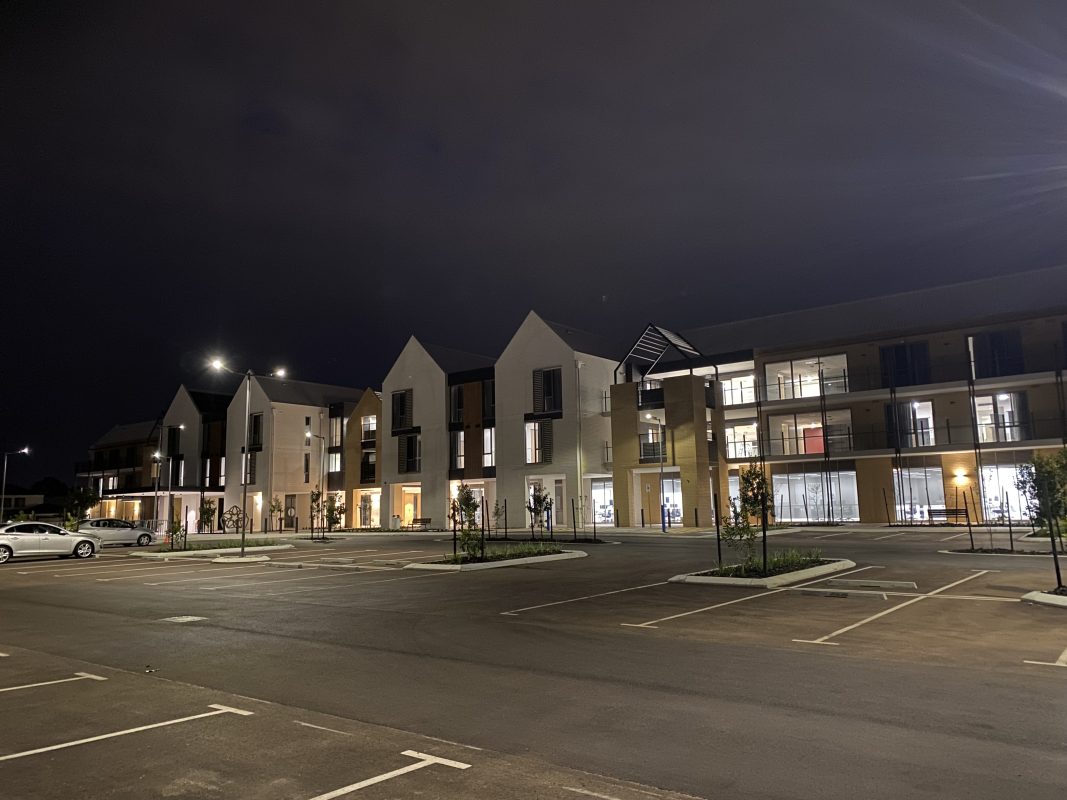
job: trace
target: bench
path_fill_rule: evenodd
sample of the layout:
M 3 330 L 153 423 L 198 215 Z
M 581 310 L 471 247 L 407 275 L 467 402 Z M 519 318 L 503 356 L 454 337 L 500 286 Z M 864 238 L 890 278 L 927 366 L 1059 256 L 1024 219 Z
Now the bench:
M 427 530 L 431 524 L 432 518 L 414 518 L 406 529 L 413 530 Z
M 945 509 L 929 509 L 928 514 L 930 523 L 939 522 L 950 522 L 958 523 L 961 521 L 966 522 L 968 518 L 968 509 L 950 508 Z

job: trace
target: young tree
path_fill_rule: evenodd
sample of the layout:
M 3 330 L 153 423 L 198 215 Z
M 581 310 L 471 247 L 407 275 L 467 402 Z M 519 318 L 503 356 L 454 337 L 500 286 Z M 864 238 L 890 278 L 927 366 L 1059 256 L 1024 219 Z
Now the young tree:
M 529 502 L 526 507 L 531 516 L 531 534 L 535 525 L 543 531 L 544 527 L 546 514 L 550 511 L 552 503 L 551 498 L 547 491 L 539 484 L 534 484 Z
M 272 523 L 275 518 L 277 518 L 278 524 L 278 530 L 281 531 L 283 527 L 283 520 L 282 516 L 283 510 L 283 504 L 281 499 L 277 495 L 273 496 L 269 505 L 269 512 Z
M 216 501 L 212 498 L 204 498 L 201 502 L 199 511 L 198 528 L 201 532 L 208 531 L 213 531 L 215 528 L 215 523 Z
M 740 510 L 737 504 L 731 498 L 730 507 L 730 513 L 723 516 L 720 532 L 721 538 L 732 548 L 738 551 L 742 557 L 742 561 L 747 567 L 755 564 L 756 530 L 752 525 L 748 516 Z
M 1067 510 L 1067 449 L 1062 449 L 1051 455 L 1036 453 L 1032 463 L 1020 466 L 1015 486 L 1026 500 L 1030 516 L 1045 527 L 1049 534 L 1058 589 L 1063 589 L 1063 583 L 1058 551 L 1062 545 L 1062 532 L 1059 524 Z
M 68 514 L 80 521 L 84 519 L 89 510 L 100 501 L 100 497 L 91 489 L 79 487 L 74 489 L 67 495 L 66 502 L 66 509 Z
M 316 521 L 319 521 L 324 511 L 324 504 L 321 491 L 317 489 L 313 489 L 310 494 L 310 506 L 312 521 L 312 534 L 313 536 Z
M 343 520 L 346 509 L 345 504 L 334 495 L 329 495 L 326 500 L 325 505 L 325 516 L 327 528 L 330 531 Z
M 739 482 L 741 506 L 741 512 L 747 520 L 753 517 L 760 521 L 762 536 L 763 570 L 767 570 L 767 539 L 768 505 L 770 493 L 766 475 L 759 463 L 753 462 L 739 471 Z
M 459 545 L 463 552 L 466 559 L 470 561 L 478 559 L 483 553 L 480 531 L 476 524 L 479 507 L 479 503 L 472 489 L 467 484 L 461 483 L 457 490 L 455 505 L 456 522 L 459 529 Z

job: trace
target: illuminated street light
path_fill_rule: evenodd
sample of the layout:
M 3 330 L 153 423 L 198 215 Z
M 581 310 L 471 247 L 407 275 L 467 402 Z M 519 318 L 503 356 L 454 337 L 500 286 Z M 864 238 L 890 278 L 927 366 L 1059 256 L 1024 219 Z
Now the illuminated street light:
M 245 557 L 245 543 L 248 524 L 247 501 L 247 493 L 250 451 L 250 381 L 254 374 L 251 368 L 242 373 L 226 366 L 222 359 L 216 357 L 210 360 L 209 366 L 216 371 L 223 371 L 236 375 L 243 375 L 245 382 L 245 408 L 244 443 L 241 462 L 242 498 L 242 520 L 240 556 Z M 285 377 L 286 371 L 284 367 L 278 367 L 269 376 L 274 377 Z

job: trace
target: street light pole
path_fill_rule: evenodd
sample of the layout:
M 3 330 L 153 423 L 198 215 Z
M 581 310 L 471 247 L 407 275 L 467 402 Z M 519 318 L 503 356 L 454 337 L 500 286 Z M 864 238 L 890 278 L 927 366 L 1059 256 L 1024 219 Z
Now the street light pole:
M 666 533 L 667 528 L 666 505 L 664 501 L 664 469 L 666 453 L 665 446 L 665 424 L 659 417 L 651 414 L 646 414 L 646 419 L 656 421 L 660 434 L 659 494 L 661 507 L 661 531 Z
M 247 494 L 249 471 L 250 449 L 250 383 L 254 373 L 250 368 L 243 373 L 238 372 L 227 367 L 221 359 L 215 358 L 210 362 L 210 366 L 217 371 L 223 371 L 236 375 L 243 375 L 245 383 L 245 400 L 244 441 L 241 461 L 242 501 L 242 520 L 240 558 L 245 556 L 246 535 L 248 525 L 247 502 Z M 270 376 L 284 378 L 286 374 L 286 369 L 278 368 Z
M 309 437 L 313 436 L 320 441 L 320 472 L 318 484 L 319 499 L 320 507 L 324 503 L 322 485 L 323 487 L 323 479 L 325 468 L 325 436 L 311 433 L 309 429 L 306 435 Z
M 3 465 L 3 476 L 0 482 L 0 522 L 6 521 L 4 510 L 6 503 L 6 476 L 7 472 L 8 456 L 14 454 L 20 454 L 27 455 L 31 452 L 28 446 L 18 450 L 4 452 Z

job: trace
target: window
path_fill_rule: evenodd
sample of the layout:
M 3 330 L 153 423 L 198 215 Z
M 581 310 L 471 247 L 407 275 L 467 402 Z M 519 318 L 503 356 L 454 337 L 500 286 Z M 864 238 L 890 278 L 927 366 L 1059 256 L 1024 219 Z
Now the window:
M 185 483 L 184 468 L 184 458 L 177 459 L 177 485 L 183 487 L 184 487 Z
M 975 417 L 979 441 L 984 443 L 1020 441 L 1027 438 L 1026 421 L 1028 417 L 1027 397 L 1024 392 L 1017 392 L 975 397 Z
M 118 486 L 118 480 L 117 476 L 108 476 L 103 478 L 102 482 L 104 490 L 117 490 Z
M 226 475 L 225 470 L 225 464 L 226 460 L 224 456 L 220 458 L 220 468 L 218 485 L 221 487 L 225 487 L 225 479 Z
M 562 370 L 559 366 L 554 368 L 533 370 L 533 411 L 537 413 L 562 411 Z
M 845 354 L 839 354 L 766 364 L 767 400 L 790 399 L 842 393 L 848 391 L 847 382 L 847 360 Z
M 409 473 L 417 473 L 421 471 L 421 436 L 417 434 L 403 434 L 398 437 L 398 472 L 402 474 Z
M 369 441 L 375 439 L 377 426 L 376 424 L 377 420 L 375 415 L 361 417 L 361 437 L 362 441 Z
M 203 485 L 206 486 L 210 485 L 211 479 L 211 462 L 210 458 L 203 460 Z
M 546 420 L 533 422 L 527 422 L 525 428 L 525 451 L 527 464 L 552 463 L 552 420 Z
M 896 501 L 897 521 L 920 522 L 930 521 L 930 510 L 942 510 L 946 508 L 943 469 L 939 466 L 911 466 L 893 470 L 893 484 Z
M 452 469 L 464 469 L 464 431 L 452 431 L 450 437 L 450 461 Z
M 413 427 L 413 389 L 407 389 L 393 392 L 391 398 L 392 424 L 392 431 L 398 431 Z
M 816 412 L 770 416 L 768 420 L 768 447 L 770 455 L 823 454 L 828 448 L 830 452 L 852 450 L 851 411 L 847 409 L 826 411 L 826 427 L 824 428 L 822 415 Z
M 328 454 L 328 471 L 331 473 L 339 473 L 341 470 L 341 453 L 337 452 L 332 452 Z
M 244 463 L 246 467 L 246 483 L 250 485 L 256 483 L 256 452 L 251 452 L 246 454 L 245 453 Z
M 926 447 L 935 445 L 935 435 L 932 402 L 915 400 L 910 402 L 899 403 L 894 414 L 891 405 L 886 407 L 886 419 L 889 436 L 888 446 L 893 447 Z
M 859 517 L 858 496 L 856 474 L 853 462 L 833 462 L 828 472 L 813 468 L 812 464 L 790 464 L 776 465 L 771 477 L 775 519 L 779 522 L 857 521 Z
M 495 428 L 489 427 L 483 430 L 483 467 L 495 467 Z
M 305 452 L 303 455 L 303 483 L 307 484 L 310 483 L 310 453 Z
M 721 380 L 723 399 L 724 405 L 735 405 L 755 402 L 755 377 L 751 374 L 726 378 Z
M 330 433 L 329 444 L 332 447 L 340 447 L 343 443 L 343 417 L 332 416 L 329 420 Z
M 753 458 L 759 455 L 758 448 L 757 425 L 755 421 L 735 423 L 725 429 L 727 457 L 732 459 Z
M 592 511 L 597 522 L 603 524 L 614 523 L 613 484 L 612 479 L 591 479 L 590 484 L 590 498 L 592 505 Z
M 462 423 L 464 418 L 464 394 L 462 385 L 449 386 L 449 421 L 452 423 Z
M 483 419 L 495 419 L 495 379 L 488 379 L 482 382 L 482 413 Z
M 1006 329 L 995 331 L 987 331 L 968 336 L 968 348 L 971 362 L 972 378 L 977 379 L 1018 374 L 1024 372 L 1024 362 L 1022 349 L 1021 334 L 1018 329 Z
M 181 428 L 177 426 L 168 426 L 167 431 L 167 446 L 166 455 L 173 456 L 177 455 L 180 451 L 180 442 Z
M 249 441 L 250 447 L 262 447 L 262 413 L 256 413 L 249 416 Z
M 927 341 L 886 345 L 880 348 L 880 359 L 882 386 L 886 388 L 919 385 L 929 383 L 930 379 L 929 350 Z
M 306 415 L 305 420 L 305 427 L 310 430 L 311 422 L 311 417 Z

